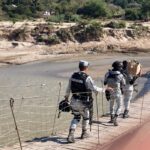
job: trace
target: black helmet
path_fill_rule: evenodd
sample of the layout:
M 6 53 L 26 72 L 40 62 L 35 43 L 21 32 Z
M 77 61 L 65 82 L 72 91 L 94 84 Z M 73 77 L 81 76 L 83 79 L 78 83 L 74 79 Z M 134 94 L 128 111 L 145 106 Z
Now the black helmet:
M 122 63 L 123 65 L 123 69 L 126 69 L 128 65 L 128 61 L 126 60 L 125 59 Z
M 70 106 L 68 102 L 68 100 L 62 100 L 59 104 L 59 111 L 65 112 L 69 112 L 71 110 Z
M 122 68 L 122 63 L 119 61 L 115 61 L 112 65 L 113 69 L 117 71 L 120 71 Z

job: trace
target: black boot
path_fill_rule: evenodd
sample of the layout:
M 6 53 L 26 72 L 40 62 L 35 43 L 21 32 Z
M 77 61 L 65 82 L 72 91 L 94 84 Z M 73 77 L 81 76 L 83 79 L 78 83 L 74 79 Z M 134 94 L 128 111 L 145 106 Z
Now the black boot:
M 114 121 L 114 115 L 111 115 L 110 120 L 108 123 L 113 123 Z
M 74 135 L 75 129 L 70 129 L 69 134 L 67 139 L 68 143 L 75 143 Z
M 88 135 L 87 130 L 82 130 L 81 139 L 84 139 L 89 137 L 89 133 Z
M 125 110 L 123 114 L 123 118 L 128 118 L 129 117 L 128 112 L 129 114 L 129 110 Z
M 118 115 L 116 113 L 114 117 L 114 123 L 113 121 L 114 125 L 114 126 L 118 126 L 118 122 L 117 121 Z

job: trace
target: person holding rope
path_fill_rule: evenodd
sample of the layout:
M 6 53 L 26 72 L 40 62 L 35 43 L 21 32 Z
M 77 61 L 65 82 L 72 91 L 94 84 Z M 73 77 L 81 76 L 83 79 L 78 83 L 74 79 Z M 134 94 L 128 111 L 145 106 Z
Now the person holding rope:
M 106 98 L 109 102 L 110 100 L 110 112 L 111 118 L 109 122 L 109 123 L 113 123 L 115 125 L 113 126 L 118 126 L 118 124 L 117 119 L 121 112 L 122 102 L 122 89 L 124 88 L 125 84 L 125 79 L 122 73 L 121 74 L 122 67 L 122 63 L 119 61 L 115 61 L 112 65 L 113 69 L 108 71 L 105 76 L 104 83 L 105 86 L 107 86 L 105 92 Z M 115 103 L 117 104 L 117 108 L 115 110 Z
M 72 119 L 67 140 L 69 143 L 73 143 L 75 142 L 74 135 L 75 130 L 82 117 L 82 130 L 81 139 L 87 138 L 89 136 L 87 132 L 90 116 L 90 110 L 93 104 L 92 91 L 96 92 L 94 93 L 102 92 L 103 90 L 103 89 L 96 86 L 93 81 L 91 77 L 87 74 L 89 65 L 90 64 L 86 61 L 81 60 L 79 63 L 79 71 L 74 73 L 73 74 L 70 79 L 69 82 L 66 92 L 65 97 L 65 99 L 69 100 L 68 99 L 71 92 L 72 94 L 70 106 L 71 106 L 72 113 L 74 116 L 74 118 Z

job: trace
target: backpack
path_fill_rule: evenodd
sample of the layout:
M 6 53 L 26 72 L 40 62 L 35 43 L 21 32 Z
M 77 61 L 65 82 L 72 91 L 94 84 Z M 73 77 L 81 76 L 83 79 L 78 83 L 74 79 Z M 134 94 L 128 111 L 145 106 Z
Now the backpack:
M 132 75 L 135 76 L 139 76 L 141 73 L 142 66 L 141 65 L 138 61 L 134 60 L 130 60 L 129 62 L 128 60 L 127 68 L 127 72 Z

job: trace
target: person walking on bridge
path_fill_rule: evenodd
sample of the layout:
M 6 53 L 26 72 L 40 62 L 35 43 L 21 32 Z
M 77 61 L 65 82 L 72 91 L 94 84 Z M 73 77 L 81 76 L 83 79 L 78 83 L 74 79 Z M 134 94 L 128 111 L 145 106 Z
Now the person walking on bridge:
M 80 121 L 80 120 L 82 116 L 82 130 L 81 139 L 87 138 L 89 136 L 87 132 L 90 116 L 89 112 L 89 108 L 91 108 L 92 102 L 93 100 L 92 95 L 92 91 L 96 92 L 94 93 L 102 92 L 103 90 L 95 85 L 91 77 L 87 74 L 89 65 L 90 64 L 86 61 L 81 60 L 79 63 L 79 71 L 74 73 L 73 74 L 70 79 L 69 82 L 66 92 L 65 97 L 65 99 L 68 99 L 71 92 L 72 94 L 70 106 L 71 106 L 72 113 L 74 116 L 74 118 L 72 119 L 67 140 L 69 143 L 73 143 L 75 142 L 74 135 L 75 130 L 77 126 Z
M 122 68 L 122 63 L 119 61 L 115 61 L 112 65 L 113 69 L 108 71 L 105 76 L 104 83 L 105 86 L 107 86 L 106 88 L 105 95 L 106 93 L 106 98 L 109 102 L 110 100 L 110 112 L 111 118 L 109 122 L 109 123 L 113 123 L 115 125 L 113 126 L 118 126 L 117 118 L 121 112 L 122 102 L 122 90 L 125 85 L 125 79 L 121 72 Z M 117 108 L 115 110 L 115 103 L 117 104 Z
M 128 112 L 129 114 L 130 104 L 131 100 L 133 96 L 134 86 L 134 84 L 136 80 L 140 74 L 136 76 L 134 76 L 131 74 L 129 72 L 127 66 L 128 68 L 128 62 L 125 60 L 122 62 L 123 64 L 122 74 L 124 75 L 126 82 L 126 84 L 123 90 L 124 102 L 124 109 L 123 118 L 127 118 L 129 117 Z

